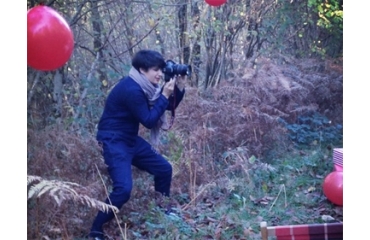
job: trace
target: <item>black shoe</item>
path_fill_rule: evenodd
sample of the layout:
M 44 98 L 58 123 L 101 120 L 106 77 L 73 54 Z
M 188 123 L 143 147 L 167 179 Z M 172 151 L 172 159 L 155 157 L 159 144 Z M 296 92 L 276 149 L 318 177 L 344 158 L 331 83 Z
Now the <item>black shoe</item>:
M 104 240 L 104 238 L 98 237 L 89 237 L 89 240 Z
M 103 232 L 95 231 L 91 231 L 89 235 L 89 240 L 91 239 L 92 240 L 105 240 L 104 234 Z
M 179 209 L 175 208 L 171 208 L 164 210 L 164 213 L 166 217 L 172 220 L 177 220 L 175 221 L 182 220 L 181 211 Z

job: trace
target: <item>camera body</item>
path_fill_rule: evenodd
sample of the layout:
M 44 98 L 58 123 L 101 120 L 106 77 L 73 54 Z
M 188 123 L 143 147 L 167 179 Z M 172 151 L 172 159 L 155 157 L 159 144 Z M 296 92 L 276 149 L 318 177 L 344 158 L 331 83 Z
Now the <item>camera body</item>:
M 166 62 L 166 66 L 164 67 L 162 71 L 164 74 L 164 81 L 167 82 L 176 75 L 177 75 L 186 76 L 184 75 L 190 76 L 192 71 L 192 69 L 190 65 L 177 64 L 173 61 L 171 60 L 167 60 Z

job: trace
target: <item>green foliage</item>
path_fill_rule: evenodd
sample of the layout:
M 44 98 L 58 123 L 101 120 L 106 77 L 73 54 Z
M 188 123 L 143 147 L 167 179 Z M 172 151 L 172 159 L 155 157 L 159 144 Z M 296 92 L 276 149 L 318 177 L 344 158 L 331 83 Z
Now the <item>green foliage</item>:
M 233 192 L 230 196 L 229 204 L 233 211 L 240 211 L 248 208 L 251 215 L 256 215 L 272 224 L 294 224 L 322 222 L 321 216 L 316 214 L 320 206 L 319 202 L 325 200 L 322 189 L 323 178 L 333 169 L 332 157 L 332 153 L 326 149 L 315 149 L 311 148 L 303 151 L 299 151 L 291 152 L 278 159 L 274 159 L 269 170 L 258 160 L 254 163 L 260 167 L 253 168 L 253 172 L 248 180 L 253 181 L 256 187 L 252 189 L 246 188 Z M 329 212 L 336 208 L 328 204 L 325 211 Z M 258 230 L 258 225 L 254 227 Z
M 341 2 L 337 0 L 322 1 L 320 0 L 310 0 L 306 1 L 282 1 L 272 17 L 272 22 L 266 22 L 273 33 L 270 37 L 274 38 L 275 47 L 285 52 L 290 52 L 299 57 L 303 57 L 312 56 L 324 58 L 330 57 L 334 58 L 342 56 L 343 48 L 343 7 Z M 277 27 L 273 30 L 274 22 Z
M 179 163 L 179 161 L 183 153 L 183 146 L 181 142 L 181 138 L 171 131 L 168 131 L 166 135 L 164 137 L 163 135 L 162 144 L 163 144 L 162 148 L 164 148 L 168 154 L 167 158 L 171 160 L 171 162 L 175 163 Z
M 335 48 L 342 48 L 343 34 L 343 7 L 338 0 L 329 0 L 324 2 L 319 0 L 308 0 L 308 7 L 318 16 L 317 25 L 323 32 L 324 38 L 330 38 L 330 44 L 324 45 L 322 44 L 323 38 L 319 39 L 314 45 L 313 51 L 317 51 L 321 49 L 322 54 L 328 53 L 328 55 L 333 55 L 331 56 L 336 57 L 333 53 L 335 50 Z
M 282 118 L 281 121 L 288 130 L 288 134 L 291 140 L 298 145 L 306 145 L 310 144 L 314 145 L 318 144 L 341 145 L 343 138 L 343 128 L 341 124 L 332 125 L 330 121 L 324 116 L 316 112 L 309 115 L 302 115 L 297 118 L 297 123 L 290 124 L 285 121 Z
M 342 7 L 338 1 L 339 0 L 331 0 L 323 2 L 324 1 L 316 0 L 308 0 L 308 7 L 318 14 L 319 18 L 317 22 L 318 26 L 328 29 L 335 27 L 339 27 L 341 30 L 343 27 L 343 12 Z

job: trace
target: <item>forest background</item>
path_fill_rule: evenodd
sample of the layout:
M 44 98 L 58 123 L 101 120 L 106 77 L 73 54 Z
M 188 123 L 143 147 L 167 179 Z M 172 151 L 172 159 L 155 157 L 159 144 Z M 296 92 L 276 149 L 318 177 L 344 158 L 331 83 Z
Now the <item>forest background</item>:
M 104 182 L 109 187 L 106 171 L 94 139 L 96 124 L 100 116 L 106 95 L 114 84 L 128 71 L 132 54 L 138 49 L 149 48 L 162 52 L 165 57 L 179 63 L 192 65 L 194 71 L 188 83 L 186 97 L 177 111 L 174 128 L 162 136 L 161 152 L 169 158 L 174 167 L 173 200 L 181 213 L 182 221 L 158 221 L 151 209 L 155 204 L 149 175 L 134 170 L 136 181 L 132 199 L 122 210 L 117 223 L 106 231 L 113 237 L 131 236 L 140 239 L 161 239 L 182 238 L 196 235 L 205 239 L 244 239 L 258 236 L 258 222 L 263 219 L 273 224 L 316 221 L 330 215 L 333 221 L 342 221 L 342 211 L 325 200 L 320 185 L 323 176 L 331 171 L 330 160 L 333 147 L 342 147 L 343 101 L 343 3 L 336 1 L 234 1 L 214 8 L 201 1 L 51 1 L 44 3 L 61 12 L 75 33 L 75 47 L 73 55 L 66 65 L 56 71 L 42 72 L 27 67 L 27 229 L 28 239 L 78 239 L 83 237 L 97 209 L 107 207 L 98 201 L 105 198 Z M 288 179 L 302 175 L 305 171 L 310 175 L 294 186 Z M 303 208 L 312 210 L 297 218 L 299 204 Z M 38 1 L 27 1 L 27 9 L 37 5 Z M 141 134 L 147 137 L 147 131 L 141 128 Z M 288 196 L 283 198 L 283 188 Z

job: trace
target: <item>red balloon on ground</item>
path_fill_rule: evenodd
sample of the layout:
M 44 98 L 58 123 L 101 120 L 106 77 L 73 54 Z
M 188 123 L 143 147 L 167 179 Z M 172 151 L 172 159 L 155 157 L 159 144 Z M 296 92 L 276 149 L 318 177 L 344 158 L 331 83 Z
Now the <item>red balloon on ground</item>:
M 224 2 L 225 4 L 227 0 L 205 0 L 206 3 L 212 6 L 220 6 L 224 4 Z
M 343 172 L 341 171 L 334 171 L 327 175 L 325 179 L 324 178 L 323 189 L 324 193 L 328 200 L 337 205 L 342 206 L 343 206 Z
M 27 65 L 38 70 L 47 71 L 54 70 L 64 65 L 70 59 L 74 45 L 74 39 L 73 34 L 66 20 L 56 11 L 49 7 L 40 5 L 32 8 L 27 12 Z

